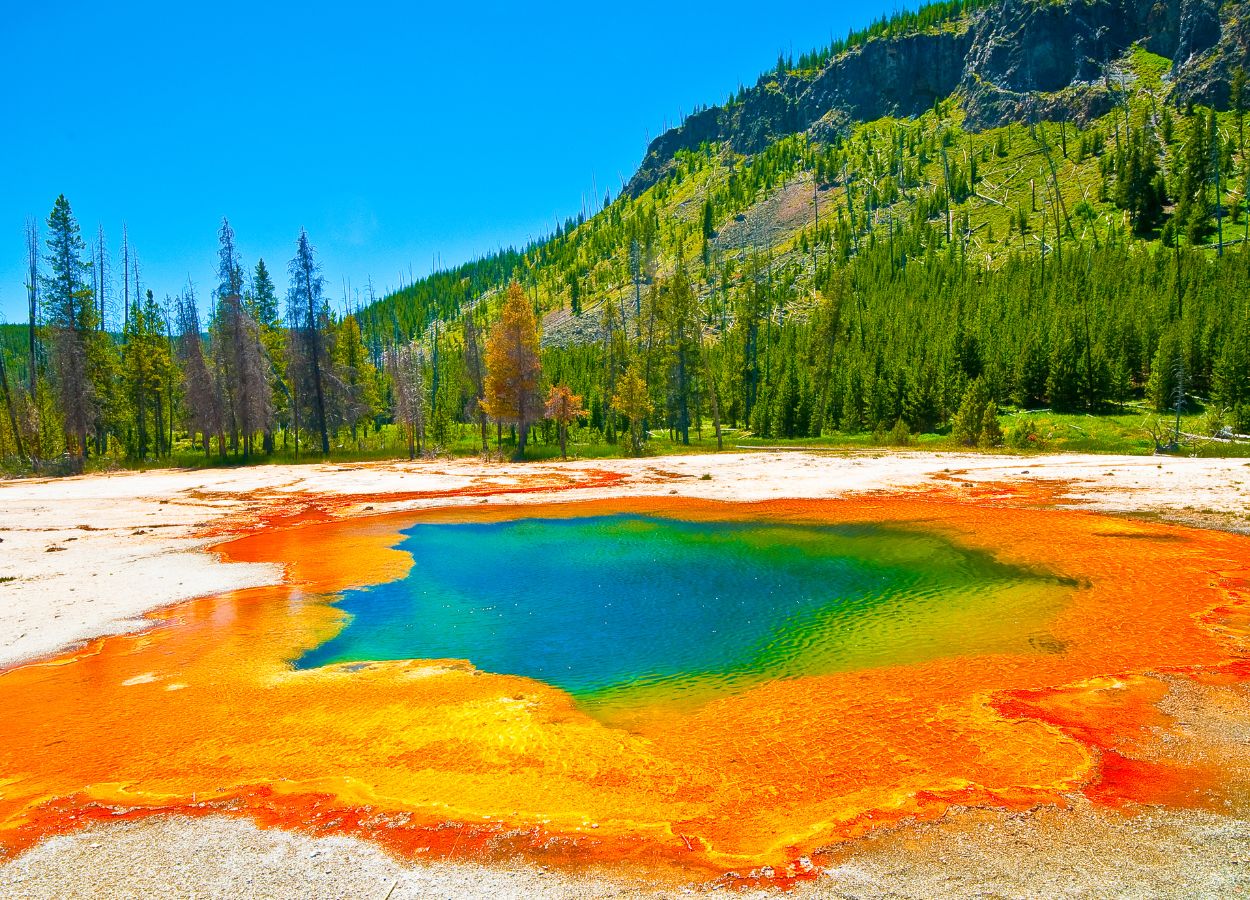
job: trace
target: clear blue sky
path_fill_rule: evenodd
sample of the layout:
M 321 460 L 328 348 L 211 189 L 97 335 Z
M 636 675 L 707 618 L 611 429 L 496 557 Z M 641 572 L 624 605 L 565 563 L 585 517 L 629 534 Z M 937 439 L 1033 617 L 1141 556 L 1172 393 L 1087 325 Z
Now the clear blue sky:
M 715 103 L 774 64 L 779 51 L 799 53 L 899 7 L 897 2 L 823 3 L 512 3 L 281 3 L 220 1 L 211 3 L 14 3 L 7 7 L 0 64 L 0 118 L 6 130 L 0 145 L 0 315 L 8 322 L 25 319 L 23 226 L 29 215 L 44 221 L 58 193 L 65 193 L 87 235 L 102 224 L 115 254 L 126 222 L 147 283 L 159 296 L 178 291 L 190 274 L 204 297 L 212 284 L 217 226 L 229 216 L 248 266 L 262 255 L 284 290 L 286 265 L 301 225 L 317 247 L 334 297 L 345 278 L 360 287 L 370 275 L 379 291 L 429 269 L 436 253 L 445 266 L 547 233 L 556 219 L 576 214 L 594 186 L 616 193 L 642 158 L 646 141 L 698 104 Z

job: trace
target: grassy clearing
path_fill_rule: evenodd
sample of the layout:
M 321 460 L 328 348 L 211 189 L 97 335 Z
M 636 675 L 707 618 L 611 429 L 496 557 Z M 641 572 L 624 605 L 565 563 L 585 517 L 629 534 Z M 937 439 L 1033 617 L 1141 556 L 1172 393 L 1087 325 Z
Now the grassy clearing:
M 723 452 L 784 451 L 846 452 L 904 450 L 926 452 L 978 452 L 990 454 L 1021 454 L 1066 453 L 1149 456 L 1156 452 L 1150 426 L 1165 428 L 1170 436 L 1176 420 L 1137 405 L 1102 415 L 1056 413 L 1049 411 L 1005 410 L 999 421 L 1007 440 L 995 448 L 975 448 L 961 445 L 948 432 L 911 435 L 905 444 L 893 441 L 888 434 L 864 432 L 854 434 L 828 433 L 817 438 L 759 438 L 744 428 L 723 428 Z M 183 439 L 169 458 L 141 462 L 111 457 L 88 460 L 87 472 L 142 471 L 169 468 L 209 469 L 261 465 L 287 465 L 394 461 L 408 459 L 407 443 L 393 424 L 354 439 L 345 434 L 333 444 L 329 458 L 311 450 L 306 441 L 297 455 L 291 438 L 278 435 L 276 450 L 270 455 L 255 453 L 249 461 L 233 454 L 207 456 Z M 488 452 L 482 453 L 480 433 L 469 425 L 452 425 L 443 440 L 426 447 L 423 458 L 480 458 L 498 461 L 511 458 L 516 446 L 507 430 L 500 445 L 492 428 Z M 667 432 L 653 431 L 647 443 L 646 457 L 717 453 L 715 432 L 707 422 L 691 430 L 689 446 L 673 439 Z M 586 460 L 626 457 L 626 442 L 608 443 L 598 430 L 574 426 L 569 435 L 568 458 Z M 1183 436 L 1177 456 L 1207 458 L 1250 458 L 1250 442 L 1229 443 Z M 547 436 L 541 427 L 534 427 L 526 452 L 526 461 L 559 460 L 560 453 L 554 430 Z M 1205 412 L 1182 415 L 1180 430 L 1187 435 L 1202 435 L 1209 426 Z M 1013 441 L 1025 421 L 1031 424 L 1029 441 Z M 11 464 L 0 472 L 14 477 L 31 474 Z
M 947 433 L 912 435 L 906 444 L 892 442 L 889 435 L 868 433 L 846 434 L 832 433 L 816 438 L 758 438 L 745 429 L 725 428 L 722 434 L 724 452 L 782 450 L 841 451 L 894 450 L 975 452 L 1009 454 L 1073 453 L 1148 456 L 1156 451 L 1148 426 L 1161 418 L 1145 408 L 1131 407 L 1101 416 L 1018 410 L 1005 412 L 999 420 L 1009 442 L 994 448 L 969 448 L 958 443 Z M 249 462 L 233 455 L 208 457 L 186 445 L 179 447 L 170 459 L 137 463 L 111 459 L 94 462 L 88 470 L 183 468 L 228 468 L 252 464 L 288 465 L 327 462 L 327 458 L 303 448 L 297 457 L 291 442 L 283 449 L 281 435 L 273 455 L 255 454 Z M 388 425 L 353 442 L 348 435 L 334 445 L 328 461 L 340 463 L 400 460 L 408 458 L 407 446 L 395 427 Z M 445 440 L 424 453 L 423 457 L 509 459 L 516 445 L 506 430 L 501 445 L 492 429 L 489 452 L 482 454 L 479 431 L 469 426 L 452 426 Z M 675 440 L 666 432 L 652 432 L 646 448 L 646 456 L 716 453 L 715 432 L 706 422 L 702 428 L 692 429 L 689 446 Z M 597 430 L 576 427 L 570 432 L 569 458 L 586 460 L 624 457 L 627 449 L 624 443 L 607 443 Z M 1230 443 L 1183 438 L 1177 456 L 1250 458 L 1250 442 Z M 547 461 L 561 458 L 554 433 L 545 440 L 542 428 L 533 429 L 525 458 L 530 461 Z M 1200 435 L 1207 422 L 1203 413 L 1182 416 L 1181 432 Z M 1023 420 L 1031 421 L 1033 440 L 1012 444 L 1011 436 Z M 1174 425 L 1174 419 L 1161 417 L 1169 428 Z

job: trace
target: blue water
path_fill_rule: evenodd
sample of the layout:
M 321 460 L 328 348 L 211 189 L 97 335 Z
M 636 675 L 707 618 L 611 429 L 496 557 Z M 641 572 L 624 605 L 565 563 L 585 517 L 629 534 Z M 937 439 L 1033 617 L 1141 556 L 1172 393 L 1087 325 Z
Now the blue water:
M 406 579 L 345 593 L 339 606 L 351 617 L 339 635 L 307 653 L 296 663 L 301 669 L 361 660 L 466 658 L 482 671 L 530 676 L 585 698 L 638 688 L 676 694 L 696 684 L 700 690 L 727 690 L 764 679 L 902 662 L 951 653 L 1023 649 L 1057 609 L 1069 588 L 1055 579 L 1002 566 L 987 555 L 966 551 L 935 535 L 873 527 L 828 527 L 765 522 L 693 522 L 638 514 L 460 524 L 422 523 L 407 530 L 401 546 L 415 561 Z

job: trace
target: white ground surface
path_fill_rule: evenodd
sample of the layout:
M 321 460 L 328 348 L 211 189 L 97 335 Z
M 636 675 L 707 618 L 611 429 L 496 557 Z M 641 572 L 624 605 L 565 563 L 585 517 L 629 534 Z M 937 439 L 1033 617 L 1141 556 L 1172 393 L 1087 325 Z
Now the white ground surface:
M 521 503 L 654 495 L 730 501 L 842 497 L 882 490 L 1002 482 L 1064 482 L 1063 504 L 1111 512 L 1153 515 L 1195 524 L 1250 532 L 1250 462 L 1098 456 L 1005 457 L 996 455 L 895 453 L 827 454 L 782 452 L 517 465 L 458 461 L 299 466 L 95 475 L 67 479 L 0 482 L 0 670 L 101 635 L 142 628 L 144 613 L 185 599 L 278 581 L 279 567 L 224 563 L 209 551 L 212 541 L 197 534 L 251 521 L 304 496 L 342 497 L 336 516 L 481 502 L 482 497 L 434 497 L 384 502 L 370 495 L 506 487 L 540 477 L 555 483 L 593 481 L 596 472 L 618 472 L 625 480 L 609 488 L 585 487 L 491 496 L 491 503 Z M 0 897 L 382 897 L 400 898 L 678 896 L 682 890 L 549 873 L 529 863 L 487 868 L 465 864 L 407 864 L 390 858 L 372 845 L 348 838 L 319 839 L 256 828 L 245 822 L 218 817 L 203 820 L 162 818 L 103 826 L 48 841 L 0 868 Z M 1230 891 L 1250 893 L 1250 834 L 1241 820 L 1185 817 L 1159 822 L 1140 838 L 1158 849 L 1124 862 L 1115 878 L 1083 878 L 1107 867 L 1096 858 L 1100 840 L 1122 845 L 1116 824 L 1074 814 L 1059 831 L 1073 834 L 1071 845 L 1055 844 L 1049 825 L 1044 849 L 1031 848 L 1028 823 L 1009 841 L 991 828 L 979 845 L 961 828 L 953 845 L 937 830 L 923 853 L 874 850 L 870 857 L 854 858 L 792 896 L 1031 896 L 1038 892 L 1086 896 L 1228 896 Z M 1063 883 L 1044 890 L 1047 872 L 1066 872 Z M 969 862 L 985 873 L 980 883 L 968 882 Z M 971 855 L 961 864 L 947 865 L 948 854 Z

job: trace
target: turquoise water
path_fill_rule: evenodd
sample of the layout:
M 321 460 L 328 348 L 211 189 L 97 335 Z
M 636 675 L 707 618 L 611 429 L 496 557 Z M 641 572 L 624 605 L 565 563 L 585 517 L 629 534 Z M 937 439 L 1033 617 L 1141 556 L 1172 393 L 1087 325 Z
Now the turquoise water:
M 958 653 L 1031 652 L 1047 644 L 1046 627 L 1073 588 L 1055 578 L 1002 565 L 988 555 L 960 548 L 936 534 L 884 527 L 795 525 L 762 521 L 696 522 L 636 514 L 458 524 L 422 523 L 407 530 L 401 546 L 415 561 L 406 579 L 345 593 L 339 605 L 350 617 L 342 632 L 298 660 L 301 669 L 351 661 L 464 658 L 481 670 L 540 679 L 587 701 L 608 701 L 638 692 L 662 699 L 739 689 L 762 680 L 905 663 Z

